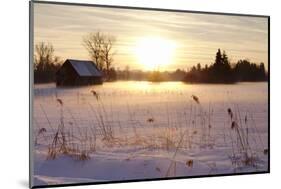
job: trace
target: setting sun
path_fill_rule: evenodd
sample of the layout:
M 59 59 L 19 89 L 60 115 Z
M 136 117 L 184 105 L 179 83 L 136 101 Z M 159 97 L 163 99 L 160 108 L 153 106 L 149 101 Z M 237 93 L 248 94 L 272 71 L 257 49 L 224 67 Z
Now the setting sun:
M 163 66 L 167 65 L 172 63 L 172 61 L 176 45 L 173 41 L 157 37 L 147 37 L 139 40 L 137 43 L 135 51 L 138 63 L 142 65 L 143 65 L 143 69 L 148 70 L 153 70 L 163 68 Z

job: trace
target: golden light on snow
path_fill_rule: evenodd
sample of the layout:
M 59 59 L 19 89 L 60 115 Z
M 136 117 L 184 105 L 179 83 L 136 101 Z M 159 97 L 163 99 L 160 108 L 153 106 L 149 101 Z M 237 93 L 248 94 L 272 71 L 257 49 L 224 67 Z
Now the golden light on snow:
M 177 91 L 183 88 L 189 91 L 190 89 L 191 91 L 191 85 L 185 85 L 181 82 L 175 82 L 171 81 L 163 82 L 158 82 L 140 81 L 137 82 L 133 81 L 128 81 L 126 82 L 116 82 L 114 86 L 114 90 L 122 89 L 123 90 L 127 90 L 131 92 L 135 92 L 140 93 L 145 91 L 146 92 L 152 92 L 161 94 L 162 93 L 167 90 L 168 90 L 171 92 L 179 92 Z
M 173 62 L 173 57 L 175 52 L 176 44 L 176 43 L 170 40 L 158 37 L 145 37 L 140 39 L 139 39 L 136 44 L 135 53 L 137 58 L 137 62 L 142 65 L 144 70 L 151 70 L 160 69 Z

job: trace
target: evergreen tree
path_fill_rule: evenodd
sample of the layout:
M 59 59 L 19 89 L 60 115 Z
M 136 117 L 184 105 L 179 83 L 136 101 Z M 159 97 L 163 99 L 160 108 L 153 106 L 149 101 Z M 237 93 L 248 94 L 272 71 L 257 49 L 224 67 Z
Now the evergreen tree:
M 226 65 L 227 64 L 229 64 L 228 56 L 226 54 L 224 50 L 223 52 L 222 59 L 222 63 Z
M 201 64 L 199 62 L 197 65 L 197 71 L 201 71 Z
M 218 49 L 218 52 L 216 54 L 215 64 L 219 64 L 218 65 L 222 64 L 222 55 L 220 49 Z
M 259 67 L 260 73 L 260 77 L 264 79 L 265 81 L 266 79 L 266 75 L 264 63 L 262 62 Z

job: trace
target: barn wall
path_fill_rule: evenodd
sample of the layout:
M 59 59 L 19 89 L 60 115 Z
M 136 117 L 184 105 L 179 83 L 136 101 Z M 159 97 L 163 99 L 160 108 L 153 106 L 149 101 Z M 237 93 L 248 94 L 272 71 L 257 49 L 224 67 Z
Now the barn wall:
M 57 73 L 56 78 L 56 84 L 59 86 L 70 86 L 76 84 L 74 83 L 78 76 L 74 69 L 73 68 L 70 64 L 71 63 L 67 62 L 63 64 L 63 65 Z

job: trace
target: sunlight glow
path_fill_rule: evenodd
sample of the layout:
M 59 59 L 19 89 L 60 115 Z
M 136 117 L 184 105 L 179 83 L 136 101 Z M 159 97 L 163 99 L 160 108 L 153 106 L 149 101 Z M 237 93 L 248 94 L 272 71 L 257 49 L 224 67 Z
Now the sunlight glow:
M 173 57 L 176 46 L 175 42 L 171 41 L 172 40 L 165 39 L 158 37 L 144 37 L 146 38 L 141 38 L 137 43 L 136 45 L 135 52 L 137 59 L 138 63 L 142 65 L 144 70 L 157 70 L 161 69 L 165 66 L 172 63 L 173 59 Z

